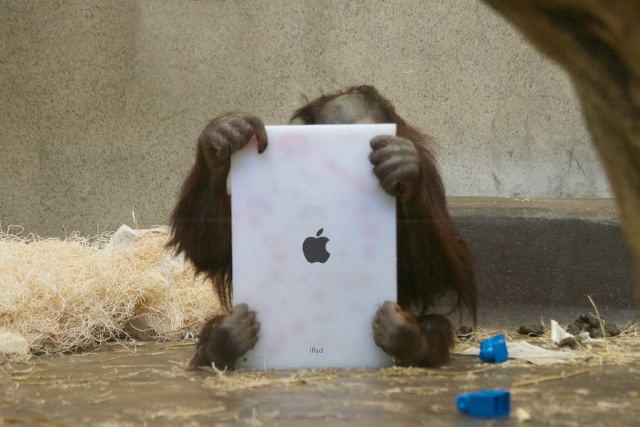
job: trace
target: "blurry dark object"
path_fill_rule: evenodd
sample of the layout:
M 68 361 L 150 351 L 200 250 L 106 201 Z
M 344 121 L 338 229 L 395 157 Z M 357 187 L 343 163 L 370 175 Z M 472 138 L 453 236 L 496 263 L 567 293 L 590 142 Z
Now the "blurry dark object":
M 620 335 L 621 331 L 617 325 L 613 323 L 608 323 L 606 324 L 605 325 L 605 333 L 609 336 L 615 336 Z
M 577 342 L 575 338 L 573 337 L 568 337 L 563 339 L 558 343 L 558 347 L 562 348 L 563 347 L 567 347 L 571 349 L 575 349 L 577 346 Z
M 600 328 L 600 323 L 599 319 L 595 316 L 589 313 L 583 314 L 578 317 L 575 322 L 574 322 L 576 326 L 580 327 L 584 330 L 589 329 Z
M 585 328 L 574 323 L 570 324 L 569 324 L 566 329 L 568 333 L 572 334 L 572 335 L 576 336 L 585 331 Z
M 523 325 L 518 328 L 517 332 L 520 334 L 529 336 L 534 337 L 542 336 L 544 333 L 544 328 L 542 325 L 538 325 L 534 324 L 535 325 Z
M 636 269 L 640 267 L 640 6 L 638 1 L 585 0 L 483 0 L 510 21 L 541 51 L 560 64 L 570 75 L 581 103 L 587 124 L 616 198 L 620 213 L 623 228 L 633 251 Z M 640 292 L 640 278 L 638 278 L 637 297 Z
M 571 334 L 576 336 L 583 332 L 588 332 L 591 338 L 602 338 L 602 331 L 599 319 L 591 313 L 587 313 L 579 316 L 573 324 L 568 325 L 567 330 Z M 607 337 L 617 336 L 621 332 L 615 323 L 608 323 L 603 320 L 605 333 Z
M 605 323 L 604 327 L 606 336 L 609 337 L 613 337 L 619 335 L 621 332 L 617 325 L 612 323 Z M 602 332 L 600 328 L 594 328 L 589 331 L 591 338 L 602 338 Z

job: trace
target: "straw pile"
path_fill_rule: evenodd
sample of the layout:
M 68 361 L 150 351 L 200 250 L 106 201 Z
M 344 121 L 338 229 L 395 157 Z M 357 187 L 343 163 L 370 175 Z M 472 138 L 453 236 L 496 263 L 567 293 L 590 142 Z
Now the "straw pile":
M 168 236 L 167 228 L 136 230 L 123 226 L 113 235 L 107 234 L 91 238 L 73 235 L 64 239 L 43 239 L 33 235 L 22 236 L 21 229 L 0 230 L 0 331 L 23 336 L 32 352 L 48 354 L 89 349 L 109 341 L 124 338 L 151 339 L 174 339 L 188 331 L 197 332 L 208 316 L 220 309 L 208 281 L 195 275 L 191 265 L 173 256 L 163 248 Z

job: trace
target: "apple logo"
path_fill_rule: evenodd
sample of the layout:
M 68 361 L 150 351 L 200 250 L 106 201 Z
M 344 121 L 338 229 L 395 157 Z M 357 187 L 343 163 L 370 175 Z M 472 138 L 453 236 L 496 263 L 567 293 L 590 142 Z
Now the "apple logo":
M 302 248 L 304 256 L 309 263 L 316 263 L 314 262 L 324 263 L 327 261 L 331 254 L 326 250 L 326 246 L 329 240 L 328 238 L 324 236 L 320 237 L 323 232 L 322 228 L 316 233 L 316 237 L 309 237 L 304 240 Z

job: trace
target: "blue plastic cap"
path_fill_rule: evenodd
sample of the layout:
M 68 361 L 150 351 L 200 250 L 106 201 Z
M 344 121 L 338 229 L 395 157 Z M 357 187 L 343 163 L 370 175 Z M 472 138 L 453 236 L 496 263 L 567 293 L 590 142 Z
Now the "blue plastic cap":
M 500 334 L 484 340 L 480 343 L 480 357 L 484 362 L 495 363 L 500 363 L 508 360 L 508 352 L 504 335 Z
M 510 392 L 506 390 L 481 390 L 476 392 L 462 394 L 457 397 L 456 405 L 459 410 L 467 415 L 481 417 L 507 417 L 510 413 Z

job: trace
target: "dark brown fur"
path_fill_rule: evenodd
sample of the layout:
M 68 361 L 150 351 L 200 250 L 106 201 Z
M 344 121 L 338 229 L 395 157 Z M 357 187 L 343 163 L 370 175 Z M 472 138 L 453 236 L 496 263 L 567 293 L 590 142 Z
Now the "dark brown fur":
M 464 307 L 476 318 L 476 286 L 470 251 L 454 225 L 448 213 L 444 187 L 433 156 L 429 148 L 430 138 L 404 121 L 396 112 L 394 106 L 371 86 L 356 86 L 334 94 L 321 96 L 296 111 L 291 118 L 309 124 L 316 124 L 316 116 L 326 103 L 344 94 L 360 94 L 383 110 L 389 122 L 397 124 L 397 136 L 413 141 L 418 151 L 422 181 L 422 192 L 411 202 L 397 202 L 398 270 L 398 303 L 403 310 L 416 314 L 422 332 L 429 345 L 428 357 L 418 361 L 398 361 L 404 365 L 436 366 L 447 362 L 453 341 L 453 329 L 446 317 L 427 313 L 441 298 L 450 293 L 456 297 L 453 309 Z M 230 163 L 209 159 L 203 147 L 201 134 L 197 150 L 196 163 L 185 182 L 170 221 L 172 235 L 168 245 L 191 260 L 199 273 L 205 274 L 212 279 L 215 291 L 226 309 L 231 310 L 231 251 L 230 198 L 226 191 L 226 180 Z
M 194 265 L 198 273 L 206 274 L 210 278 L 219 300 L 227 311 L 231 311 L 231 243 L 230 198 L 226 190 L 226 181 L 229 170 L 229 164 L 218 164 L 218 174 L 211 174 L 201 137 L 198 143 L 195 164 L 182 186 L 176 206 L 171 216 L 170 223 L 172 234 L 167 246 L 175 248 L 176 253 L 183 253 Z

